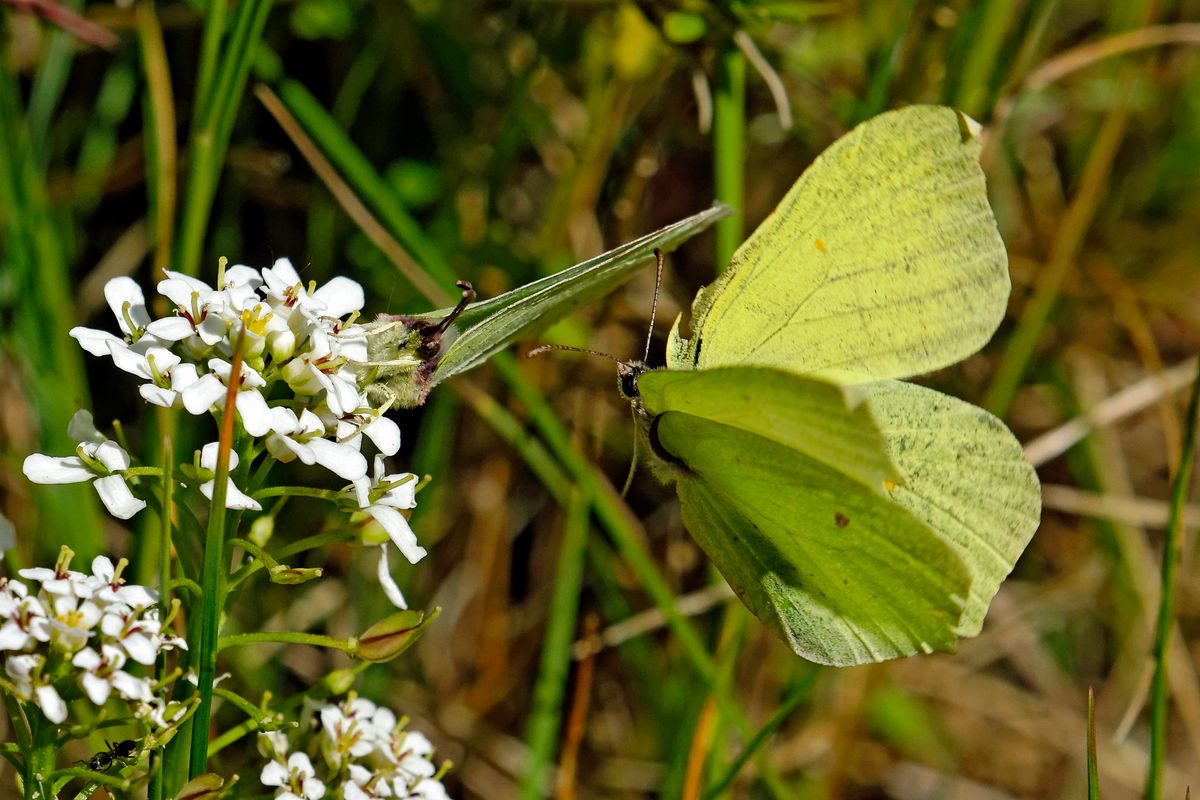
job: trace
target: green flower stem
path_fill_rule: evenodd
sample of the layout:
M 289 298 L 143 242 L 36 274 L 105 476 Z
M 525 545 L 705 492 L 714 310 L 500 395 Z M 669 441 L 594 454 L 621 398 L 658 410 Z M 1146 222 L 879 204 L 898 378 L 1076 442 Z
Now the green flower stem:
M 298 540 L 279 551 L 278 558 L 286 558 L 297 553 L 317 548 L 329 544 L 353 538 L 358 534 L 344 530 L 338 530 L 315 535 Z M 247 578 L 265 566 L 261 561 L 256 560 L 242 566 L 229 579 L 227 585 L 227 600 L 231 600 L 234 596 L 234 592 Z
M 1168 701 L 1167 665 L 1171 631 L 1174 619 L 1175 600 L 1178 566 L 1182 556 L 1182 522 L 1193 470 L 1197 424 L 1200 416 L 1200 374 L 1194 383 L 1187 414 L 1187 424 L 1179 466 L 1172 485 L 1168 522 L 1163 550 L 1160 598 L 1153 655 L 1155 664 L 1150 693 L 1150 755 L 1145 797 L 1149 800 L 1160 800 L 1162 789 L 1162 775 L 1166 752 Z
M 59 748 L 55 740 L 56 726 L 41 716 L 40 711 L 34 711 L 30 720 L 32 728 L 32 742 L 26 765 L 25 784 L 25 800 L 52 800 L 55 796 L 52 780 L 56 758 Z
M 214 694 L 233 705 L 243 712 L 248 718 L 256 720 L 261 720 L 264 715 L 264 710 L 241 696 L 229 690 L 218 687 L 214 687 Z
M 141 477 L 145 476 L 154 477 L 160 477 L 165 475 L 170 470 L 165 467 L 160 467 L 142 466 L 140 467 L 132 467 L 126 470 L 122 473 L 126 478 Z
M 228 540 L 227 545 L 231 547 L 239 547 L 249 553 L 265 567 L 271 569 L 278 566 L 278 562 L 272 557 L 262 548 L 248 540 L 239 538 L 233 538 Z
M 209 746 L 209 758 L 260 727 L 257 719 L 251 718 L 229 729 L 211 742 Z M 301 707 L 307 700 L 328 697 L 331 693 L 325 682 L 318 682 L 307 689 L 291 696 L 276 709 L 279 713 L 287 713 Z M 372 665 L 370 662 L 359 662 L 348 670 L 354 677 Z
M 283 496 L 292 497 L 308 497 L 320 499 L 335 503 L 339 503 L 345 500 L 347 496 L 345 492 L 336 490 L 327 490 L 310 487 L 294 486 L 274 486 L 254 492 L 251 496 L 256 500 L 261 500 L 266 498 Z
M 343 638 L 300 632 L 281 631 L 277 632 L 251 632 L 231 635 L 219 638 L 217 647 L 218 651 L 234 647 L 265 643 L 304 644 L 334 649 L 353 655 L 357 647 L 357 642 L 351 638 Z
M 173 579 L 167 584 L 168 590 L 172 590 L 181 588 L 186 590 L 193 595 L 193 598 L 199 598 L 202 593 L 202 589 L 199 584 L 192 580 L 184 577 Z
M 160 619 L 166 619 L 170 609 L 172 590 L 185 581 L 192 584 L 192 602 L 199 600 L 202 595 L 199 585 L 185 578 L 172 582 L 171 577 L 172 532 L 174 477 L 174 452 L 170 435 L 163 435 L 159 454 L 162 458 L 161 505 L 159 509 L 160 535 L 159 551 Z M 165 756 L 161 751 L 151 753 L 152 767 L 147 793 L 148 800 L 162 800 L 164 793 L 164 775 L 161 762 Z M 159 681 L 163 681 L 166 668 L 166 658 L 161 656 L 157 659 L 156 674 Z
M 216 671 L 217 643 L 226 579 L 225 541 L 226 537 L 226 501 L 229 478 L 230 454 L 233 446 L 236 397 L 240 379 L 246 332 L 243 327 L 233 351 L 224 412 L 222 416 L 212 498 L 206 536 L 202 572 L 198 639 L 196 646 L 199 703 L 192 725 L 191 756 L 189 763 L 189 778 L 194 778 L 206 771 L 208 730 L 211 717 L 212 694 Z

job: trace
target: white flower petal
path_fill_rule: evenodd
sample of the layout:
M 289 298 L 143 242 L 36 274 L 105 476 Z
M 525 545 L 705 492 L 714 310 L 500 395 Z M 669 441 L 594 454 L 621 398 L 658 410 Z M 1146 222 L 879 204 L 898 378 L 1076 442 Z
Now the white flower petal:
M 144 329 L 150 321 L 150 316 L 146 309 L 144 296 L 137 282 L 125 275 L 108 280 L 104 288 L 105 298 L 123 333 L 131 336 L 134 332 L 127 323 L 124 305 L 127 301 L 130 305 L 128 314 L 134 325 L 139 329 Z
M 124 699 L 150 702 L 153 697 L 149 678 L 138 678 L 128 673 L 121 671 L 117 671 L 112 675 L 111 684 Z
M 85 409 L 79 409 L 73 415 L 68 424 L 68 434 L 78 442 L 90 442 L 99 443 L 105 441 L 106 437 L 101 434 L 95 426 L 92 413 Z
M 89 699 L 97 706 L 103 706 L 107 701 L 113 688 L 110 683 L 94 674 L 89 672 L 84 674 L 80 677 L 80 682 Z
M 130 456 L 114 441 L 109 440 L 101 443 L 91 451 L 91 455 L 111 472 L 119 472 L 127 470 L 131 464 Z
M 0 627 L 0 652 L 22 650 L 33 643 L 33 639 L 15 621 L 9 620 Z
M 226 269 L 224 275 L 225 287 L 248 286 L 253 289 L 263 284 L 263 280 L 258 269 L 242 264 L 235 264 Z
M 325 305 L 324 315 L 340 318 L 359 310 L 363 307 L 365 300 L 362 286 L 352 279 L 342 276 L 336 276 L 313 293 L 312 297 Z
M 51 457 L 37 452 L 28 456 L 23 463 L 23 472 L 30 481 L 40 484 L 64 484 L 80 482 L 94 478 L 95 474 L 77 456 L 63 457 Z
M 415 535 L 409 526 L 408 522 L 400 512 L 387 506 L 374 505 L 368 509 L 368 513 L 376 519 L 389 535 L 392 541 L 400 551 L 410 562 L 415 564 L 427 555 L 427 551 L 419 545 Z
M 326 789 L 324 783 L 314 777 L 308 777 L 302 781 L 302 789 L 304 800 L 319 800 L 324 796 Z
M 260 392 L 253 389 L 245 391 L 238 391 L 236 399 L 236 407 L 246 432 L 255 437 L 263 436 L 271 430 L 272 416 L 271 410 Z
M 148 333 L 164 341 L 171 342 L 181 341 L 193 335 L 195 330 L 190 320 L 182 316 L 169 316 L 151 322 L 146 329 Z
M 368 467 L 366 459 L 352 447 L 325 439 L 311 439 L 307 444 L 315 455 L 316 461 L 343 479 L 353 481 L 366 475 Z
M 200 339 L 210 347 L 225 339 L 229 329 L 229 322 L 215 310 L 214 304 L 209 304 L 209 311 L 202 322 L 197 326 L 196 331 Z
M 262 270 L 262 277 L 270 289 L 281 291 L 302 282 L 290 259 L 282 257 L 275 260 L 272 267 Z
M 394 421 L 380 414 L 361 431 L 365 436 L 372 441 L 381 453 L 386 456 L 392 456 L 399 451 L 401 443 L 400 427 Z
M 146 502 L 135 497 L 121 475 L 111 475 L 94 480 L 93 484 L 102 501 L 111 514 L 120 519 L 129 519 L 147 506 Z
M 184 408 L 191 414 L 200 415 L 208 412 L 212 407 L 226 395 L 226 386 L 216 375 L 207 374 L 181 392 Z
M 260 775 L 260 781 L 263 785 L 279 787 L 284 786 L 287 782 L 289 775 L 287 768 L 283 765 L 276 761 L 270 761 L 263 769 Z
M 256 501 L 243 493 L 234 485 L 233 481 L 229 478 L 228 483 L 226 501 L 226 509 L 233 510 L 248 510 L 261 511 L 261 505 Z M 210 480 L 201 486 L 201 493 L 211 501 L 215 481 Z
M 109 341 L 109 354 L 112 358 L 114 363 L 119 369 L 149 381 L 153 377 L 148 365 L 147 359 L 145 355 L 136 351 L 129 347 L 121 340 Z
M 378 580 L 388 600 L 396 607 L 403 610 L 408 608 L 406 601 L 400 589 L 390 574 L 387 556 L 387 544 L 380 546 L 380 556 L 377 571 Z
M 78 326 L 70 329 L 69 335 L 75 339 L 85 351 L 92 355 L 105 357 L 111 355 L 110 342 L 122 347 L 126 347 L 124 340 L 109 332 Z
M 55 688 L 49 685 L 45 685 L 36 687 L 35 692 L 36 702 L 48 720 L 56 724 L 61 724 L 67 718 L 67 706 Z
M 143 383 L 138 388 L 139 393 L 148 403 L 165 408 L 173 408 L 181 397 L 180 393 L 172 389 L 165 389 L 151 383 Z
M 123 637 L 120 642 L 131 659 L 138 663 L 149 666 L 154 664 L 157 654 L 157 648 L 152 638 L 144 633 L 131 633 Z
M 200 463 L 202 468 L 211 471 L 215 471 L 218 451 L 219 446 L 219 442 L 212 442 L 202 446 Z M 231 450 L 230 454 L 229 469 L 231 470 L 236 469 L 239 463 L 239 456 L 235 450 Z
M 289 435 L 296 433 L 299 429 L 300 424 L 297 415 L 292 409 L 285 407 L 272 407 L 271 412 L 272 416 L 271 429 L 278 434 Z

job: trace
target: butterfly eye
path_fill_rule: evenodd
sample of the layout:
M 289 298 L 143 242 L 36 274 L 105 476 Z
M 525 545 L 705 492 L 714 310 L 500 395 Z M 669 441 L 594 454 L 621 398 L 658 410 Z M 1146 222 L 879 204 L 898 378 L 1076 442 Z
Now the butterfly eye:
M 619 372 L 619 389 L 623 397 L 628 400 L 632 400 L 637 398 L 639 394 L 637 386 L 637 373 L 631 369 L 625 368 L 623 364 Z

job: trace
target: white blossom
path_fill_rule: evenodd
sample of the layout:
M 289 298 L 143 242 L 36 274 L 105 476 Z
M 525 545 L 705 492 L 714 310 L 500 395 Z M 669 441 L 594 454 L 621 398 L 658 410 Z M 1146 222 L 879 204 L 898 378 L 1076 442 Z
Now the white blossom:
M 68 433 L 79 442 L 75 456 L 53 457 L 37 453 L 29 455 L 23 463 L 23 472 L 32 482 L 44 484 L 76 483 L 90 480 L 104 504 L 113 515 L 121 519 L 128 519 L 147 506 L 146 502 L 135 497 L 121 474 L 130 467 L 130 457 L 117 443 L 107 439 L 95 429 L 90 411 L 80 410 L 75 413 L 68 427 Z
M 264 786 L 278 787 L 275 797 L 284 800 L 318 800 L 325 795 L 325 784 L 315 777 L 313 767 L 307 755 L 301 752 L 295 752 L 288 757 L 286 766 L 277 761 L 271 761 L 263 768 L 260 779 Z

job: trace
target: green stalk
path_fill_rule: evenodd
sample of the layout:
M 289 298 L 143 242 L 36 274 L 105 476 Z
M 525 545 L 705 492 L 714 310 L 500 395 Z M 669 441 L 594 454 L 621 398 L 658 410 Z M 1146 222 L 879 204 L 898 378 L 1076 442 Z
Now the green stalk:
M 718 272 L 723 270 L 742 241 L 744 232 L 745 85 L 746 66 L 744 54 L 730 41 L 718 55 L 714 99 L 713 134 L 713 157 L 714 191 L 717 200 L 725 203 L 735 210 L 733 215 L 717 222 L 714 226 L 715 238 L 715 261 Z
M 286 631 L 276 632 L 251 632 L 231 635 L 219 638 L 217 646 L 218 651 L 234 647 L 266 643 L 303 644 L 339 650 L 350 655 L 354 654 L 357 644 L 354 640 L 304 632 Z
M 35 710 L 30 721 L 32 728 L 32 748 L 26 765 L 25 786 L 25 800 L 47 800 L 55 796 L 52 784 L 52 776 L 59 747 L 56 741 L 57 727 L 41 716 L 40 711 Z
M 162 498 L 158 516 L 160 525 L 159 552 L 160 562 L 159 569 L 160 619 L 165 620 L 170 608 L 171 588 L 171 550 L 172 526 L 174 453 L 170 437 L 164 435 L 161 446 L 162 470 Z M 147 796 L 151 800 L 163 800 L 165 763 L 162 768 L 152 770 Z M 161 681 L 165 675 L 166 663 L 165 658 L 160 655 L 157 666 L 157 677 Z M 150 758 L 162 760 L 165 755 L 165 751 L 154 751 Z
M 1200 374 L 1194 383 L 1188 408 L 1185 434 L 1179 466 L 1172 485 L 1169 514 L 1163 549 L 1160 597 L 1153 654 L 1155 664 L 1150 693 L 1150 754 L 1145 796 L 1149 800 L 1160 800 L 1162 789 L 1162 776 L 1166 752 L 1168 699 L 1167 664 L 1171 629 L 1173 624 L 1178 565 L 1182 555 L 1182 533 L 1183 511 L 1186 504 L 1193 468 L 1197 423 L 1200 416 Z
M 199 615 L 199 635 L 196 648 L 199 702 L 192 725 L 191 755 L 189 765 L 189 778 L 195 778 L 206 770 L 208 736 L 217 659 L 219 626 L 226 579 L 225 547 L 226 531 L 226 502 L 229 474 L 230 453 L 233 445 L 237 390 L 239 385 L 246 333 L 243 326 L 234 348 L 220 433 L 212 498 L 206 535 L 201 581 L 202 591 Z
M 1098 766 L 1096 746 L 1096 735 L 1094 697 L 1094 692 L 1089 686 L 1088 697 L 1087 730 L 1087 762 L 1088 784 L 1088 800 L 1099 800 L 1100 796 L 1099 791 Z
M 543 642 L 538 677 L 533 696 L 533 706 L 527 726 L 525 739 L 530 752 L 519 795 L 526 800 L 535 800 L 544 796 L 543 783 L 547 766 L 552 762 L 562 716 L 562 704 L 569 672 L 572 640 L 575 634 L 589 523 L 588 505 L 585 498 L 577 489 L 572 491 L 566 506 L 564 530 Z

